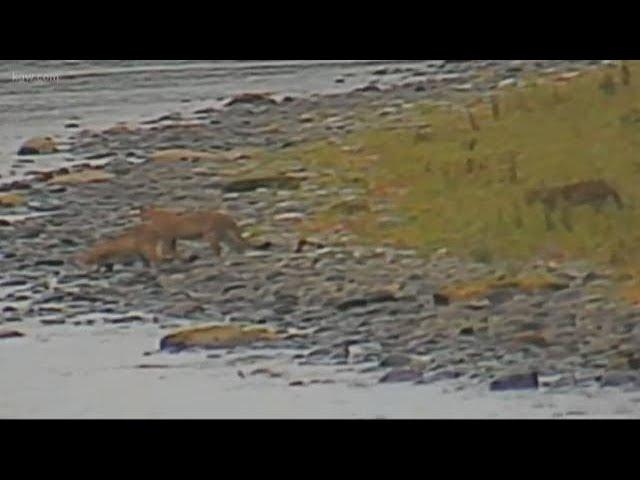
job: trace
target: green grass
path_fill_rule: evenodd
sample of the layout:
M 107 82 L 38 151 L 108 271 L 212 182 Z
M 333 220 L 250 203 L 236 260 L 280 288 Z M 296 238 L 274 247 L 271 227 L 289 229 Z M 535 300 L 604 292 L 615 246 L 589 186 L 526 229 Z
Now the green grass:
M 328 208 L 305 227 L 310 230 L 328 228 L 337 224 L 346 225 L 366 243 L 386 243 L 413 248 L 425 253 L 444 247 L 458 255 L 486 262 L 500 261 L 519 262 L 535 259 L 587 259 L 633 273 L 640 265 L 640 151 L 640 63 L 630 62 L 631 84 L 622 86 L 620 69 L 611 67 L 590 71 L 557 86 L 549 78 L 529 79 L 526 86 L 496 91 L 499 117 L 495 119 L 489 98 L 467 99 L 467 105 L 441 106 L 421 104 L 405 113 L 403 121 L 408 125 L 430 124 L 430 129 L 411 127 L 389 129 L 383 125 L 386 120 L 372 117 L 371 128 L 346 137 L 341 144 L 317 143 L 297 147 L 277 155 L 280 162 L 296 161 L 325 174 L 319 181 L 329 187 L 354 188 L 370 208 Z M 571 213 L 573 231 L 566 231 L 556 216 L 557 228 L 548 231 L 541 205 L 527 206 L 524 201 L 524 192 L 539 185 L 554 186 L 589 179 L 604 179 L 618 190 L 626 207 L 622 212 L 608 204 L 600 214 L 588 207 L 572 208 Z M 605 91 L 601 84 L 608 75 L 614 80 L 615 92 Z M 473 130 L 466 112 L 468 105 L 480 130 Z

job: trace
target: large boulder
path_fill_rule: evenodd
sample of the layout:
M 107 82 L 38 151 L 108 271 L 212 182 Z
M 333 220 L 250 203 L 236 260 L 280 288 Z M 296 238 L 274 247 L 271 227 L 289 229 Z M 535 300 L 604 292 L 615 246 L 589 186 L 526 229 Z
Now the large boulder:
M 21 156 L 26 155 L 34 155 L 55 153 L 59 151 L 56 141 L 50 135 L 45 137 L 35 137 L 25 141 L 18 151 L 17 154 Z
M 261 342 L 278 340 L 284 338 L 268 327 L 247 326 L 232 324 L 213 324 L 210 325 L 188 328 L 172 333 L 162 338 L 160 342 L 160 350 L 177 351 L 188 349 L 204 349 L 227 348 Z

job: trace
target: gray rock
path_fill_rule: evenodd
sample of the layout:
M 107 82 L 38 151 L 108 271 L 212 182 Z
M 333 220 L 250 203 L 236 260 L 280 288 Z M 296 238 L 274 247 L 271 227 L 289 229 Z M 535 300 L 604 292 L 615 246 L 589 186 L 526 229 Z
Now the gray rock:
M 192 314 L 202 312 L 204 311 L 204 307 L 200 303 L 196 302 L 185 301 L 174 305 L 167 309 L 162 312 L 166 315 L 176 317 L 187 317 Z
M 16 233 L 20 238 L 31 239 L 35 238 L 40 236 L 45 229 L 46 228 L 42 225 L 31 224 L 33 225 L 24 225 L 16 228 Z
M 141 315 L 132 314 L 127 315 L 119 316 L 104 316 L 103 320 L 105 324 L 124 324 L 136 322 L 143 322 L 147 319 Z
M 423 377 L 423 372 L 409 369 L 403 370 L 393 370 L 389 372 L 379 379 L 379 383 L 396 383 L 417 382 L 421 381 Z
M 380 367 L 392 367 L 390 368 L 404 367 L 409 365 L 413 363 L 413 359 L 410 355 L 400 354 L 392 354 L 384 357 L 380 362 Z
M 512 299 L 515 295 L 515 291 L 508 289 L 501 289 L 496 291 L 492 292 L 487 295 L 487 300 L 493 305 L 499 305 L 508 301 Z
M 438 382 L 458 379 L 463 376 L 462 372 L 451 370 L 444 370 L 446 371 L 437 372 L 432 374 L 427 375 L 417 383 L 421 384 L 432 384 Z
M 491 302 L 487 299 L 478 299 L 480 300 L 475 300 L 467 302 L 464 305 L 465 308 L 473 310 L 480 310 L 485 309 L 491 306 Z
M 538 381 L 538 374 L 534 372 L 529 373 L 517 374 L 503 376 L 496 379 L 491 382 L 490 387 L 490 391 L 526 390 L 533 389 L 537 389 L 539 384 Z
M 542 387 L 552 388 L 554 389 L 568 387 L 572 387 L 576 385 L 576 381 L 575 377 L 571 374 L 539 374 L 539 385 Z
M 393 302 L 397 301 L 397 297 L 391 293 L 385 292 L 373 292 L 373 293 L 359 297 L 350 298 L 339 302 L 336 306 L 336 310 L 344 311 L 356 307 L 361 307 L 373 304 L 387 302 Z
M 64 317 L 54 316 L 50 316 L 46 317 L 41 317 L 39 318 L 39 322 L 43 325 L 61 325 L 66 323 L 66 319 Z
M 514 78 L 508 78 L 499 82 L 497 85 L 498 88 L 502 88 L 509 87 L 517 85 L 517 80 Z
M 604 374 L 600 380 L 600 385 L 603 387 L 618 387 L 630 384 L 636 384 L 640 383 L 640 376 L 637 372 L 615 371 L 611 371 Z
M 20 338 L 25 336 L 25 334 L 16 330 L 12 330 L 0 329 L 0 339 Z
M 364 362 L 376 359 L 381 353 L 383 349 L 382 345 L 377 342 L 372 342 L 368 343 L 356 343 L 348 345 L 348 357 L 351 362 L 355 363 Z

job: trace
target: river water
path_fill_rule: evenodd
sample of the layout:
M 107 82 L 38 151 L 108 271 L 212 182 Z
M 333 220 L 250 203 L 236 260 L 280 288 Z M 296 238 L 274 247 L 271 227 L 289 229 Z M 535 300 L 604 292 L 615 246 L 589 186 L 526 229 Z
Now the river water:
M 375 77 L 374 72 L 381 69 L 396 73 L 378 77 L 381 84 L 392 83 L 438 70 L 444 61 L 326 60 L 268 61 L 122 60 L 23 60 L 0 62 L 0 175 L 6 179 L 10 174 L 16 151 L 26 138 L 41 135 L 64 137 L 72 132 L 64 126 L 69 122 L 77 123 L 82 128 L 99 128 L 109 126 L 118 121 L 139 121 L 168 112 L 188 113 L 203 106 L 216 105 L 233 94 L 250 91 L 267 91 L 279 95 L 305 95 L 343 92 L 366 84 Z

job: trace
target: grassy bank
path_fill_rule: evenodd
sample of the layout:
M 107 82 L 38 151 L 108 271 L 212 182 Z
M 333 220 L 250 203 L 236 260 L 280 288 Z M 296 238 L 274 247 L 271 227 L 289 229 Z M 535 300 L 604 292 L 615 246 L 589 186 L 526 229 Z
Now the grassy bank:
M 640 179 L 640 62 L 628 62 L 624 70 L 620 65 L 579 74 L 529 79 L 524 86 L 502 88 L 483 98 L 470 98 L 456 105 L 419 104 L 397 116 L 372 118 L 371 127 L 332 144 L 325 142 L 299 146 L 278 155 L 277 161 L 297 161 L 323 174 L 319 181 L 343 189 L 344 197 L 329 199 L 323 212 L 303 227 L 306 231 L 333 230 L 337 225 L 356 233 L 365 242 L 414 248 L 426 253 L 445 247 L 454 254 L 485 262 L 500 261 L 521 262 L 533 259 L 560 260 L 583 259 L 614 267 L 617 272 L 636 274 L 640 265 L 640 193 L 636 187 Z M 542 204 L 525 202 L 526 193 L 533 188 L 561 186 L 581 181 L 603 179 L 619 193 L 626 208 L 619 210 L 609 201 L 600 212 L 588 205 L 568 207 L 569 224 L 563 224 L 559 210 L 551 215 L 552 227 L 547 223 Z

